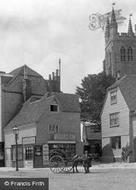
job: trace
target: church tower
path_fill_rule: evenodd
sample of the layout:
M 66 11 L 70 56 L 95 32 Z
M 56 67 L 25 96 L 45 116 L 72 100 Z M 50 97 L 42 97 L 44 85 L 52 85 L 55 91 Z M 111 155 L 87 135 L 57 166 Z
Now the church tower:
M 116 19 L 114 8 L 115 7 L 112 8 L 111 19 L 107 18 L 107 21 L 105 29 L 105 59 L 103 63 L 105 73 L 108 75 L 110 74 L 115 77 L 120 76 L 120 77 L 126 75 L 136 74 L 136 35 L 133 31 L 131 20 L 131 17 L 132 15 L 129 16 L 128 29 L 127 33 L 121 33 L 121 35 L 118 31 L 118 25 Z

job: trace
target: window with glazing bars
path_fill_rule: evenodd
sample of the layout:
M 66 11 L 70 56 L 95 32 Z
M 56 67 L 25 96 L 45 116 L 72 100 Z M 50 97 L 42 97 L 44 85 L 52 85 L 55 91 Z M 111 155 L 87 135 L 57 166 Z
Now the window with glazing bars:
M 110 127 L 118 127 L 119 125 L 119 113 L 114 113 L 110 114 Z
M 113 90 L 115 91 L 111 91 L 110 93 L 111 105 L 114 104 L 118 103 L 117 102 L 117 90 Z

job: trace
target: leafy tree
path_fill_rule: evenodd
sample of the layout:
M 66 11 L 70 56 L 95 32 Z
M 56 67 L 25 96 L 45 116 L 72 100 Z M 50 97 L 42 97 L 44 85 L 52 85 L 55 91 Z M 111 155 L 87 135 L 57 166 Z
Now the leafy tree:
M 76 92 L 80 97 L 81 99 L 81 119 L 84 120 L 90 120 L 100 122 L 100 115 L 101 111 L 104 101 L 106 93 L 106 89 L 115 82 L 115 80 L 112 76 L 108 75 L 108 76 L 103 72 L 102 72 L 98 74 L 90 74 L 82 80 L 81 87 L 77 87 Z

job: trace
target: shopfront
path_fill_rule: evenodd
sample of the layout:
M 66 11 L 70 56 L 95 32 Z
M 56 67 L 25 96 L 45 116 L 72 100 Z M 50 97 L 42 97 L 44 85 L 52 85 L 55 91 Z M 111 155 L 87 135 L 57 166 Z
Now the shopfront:
M 32 144 L 20 145 L 19 143 L 18 148 L 18 161 L 19 167 L 32 168 L 37 168 L 48 167 L 49 165 L 49 160 L 52 153 L 51 152 L 55 150 L 62 150 L 62 152 L 67 156 L 65 157 L 69 158 L 76 154 L 76 144 L 73 142 L 50 142 L 49 144 L 39 145 Z M 11 149 L 11 153 L 12 167 L 15 167 L 16 159 L 16 146 L 14 145 L 12 145 Z
M 32 168 L 33 168 L 34 160 L 34 155 L 35 141 L 35 137 L 33 136 L 31 137 L 23 137 L 22 140 L 22 144 L 18 144 L 17 147 L 18 145 L 18 161 L 19 167 Z M 12 166 L 15 167 L 16 159 L 16 145 L 12 145 L 11 148 L 11 154 Z
M 0 167 L 4 167 L 5 166 L 4 157 L 4 142 L 0 142 Z
M 18 161 L 19 167 L 31 168 L 35 167 L 39 168 L 37 167 L 43 167 L 43 151 L 42 147 L 44 146 L 40 145 L 26 144 L 28 145 L 18 145 Z M 17 146 L 13 145 L 12 144 L 11 153 L 12 166 L 15 167 L 16 159 L 16 147 Z

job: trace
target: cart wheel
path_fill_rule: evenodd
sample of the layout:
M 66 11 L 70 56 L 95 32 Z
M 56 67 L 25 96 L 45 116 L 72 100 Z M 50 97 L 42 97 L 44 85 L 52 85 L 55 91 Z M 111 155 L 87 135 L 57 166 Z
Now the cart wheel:
M 74 162 L 70 161 L 64 161 L 64 166 L 62 170 L 64 171 L 62 172 L 68 172 L 72 171 L 72 163 Z
M 62 157 L 58 155 L 55 155 L 51 157 L 49 167 L 50 165 L 50 170 L 54 173 L 59 173 L 63 171 L 64 165 L 64 161 Z

